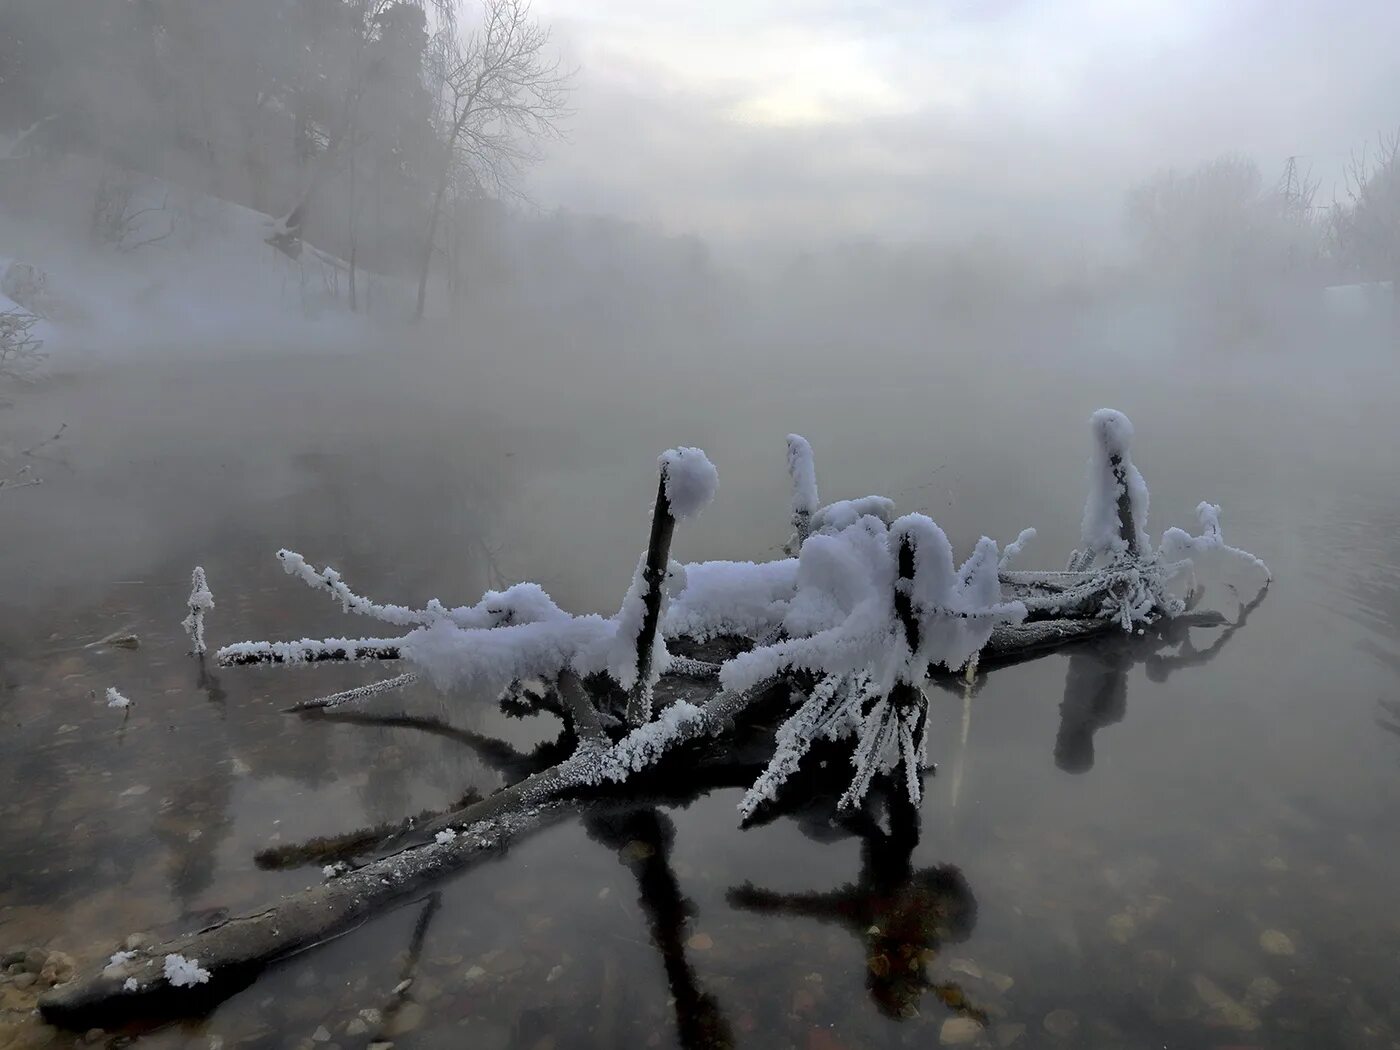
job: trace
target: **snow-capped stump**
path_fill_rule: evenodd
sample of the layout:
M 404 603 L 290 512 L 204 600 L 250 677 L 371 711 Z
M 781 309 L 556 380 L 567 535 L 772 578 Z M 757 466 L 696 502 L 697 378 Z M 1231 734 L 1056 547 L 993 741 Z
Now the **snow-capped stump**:
M 616 631 L 607 669 L 612 679 L 628 693 L 626 716 L 628 723 L 637 727 L 651 720 L 654 689 L 667 658 L 664 642 L 657 638 L 665 601 L 668 575 L 676 578 L 678 591 L 683 585 L 683 574 L 679 569 L 668 573 L 670 547 L 676 521 L 694 517 L 713 499 L 718 487 L 718 471 L 701 449 L 677 446 L 659 456 L 660 476 L 648 545 L 616 620 Z
M 1148 487 L 1131 459 L 1132 426 L 1122 414 L 1105 409 L 1094 415 L 1090 490 L 1082 521 L 1083 548 L 1064 572 L 1027 572 L 1007 568 L 1035 533 L 1027 528 L 1004 551 L 984 536 L 960 565 L 939 525 L 919 513 L 896 519 L 893 501 L 877 495 L 818 506 L 810 446 L 793 435 L 787 444 L 794 527 L 809 509 L 808 532 L 793 557 L 763 563 L 724 561 L 679 565 L 668 558 L 675 521 L 699 511 L 714 495 L 717 474 L 699 449 L 674 449 L 662 456 L 650 540 L 616 615 L 568 614 L 536 584 L 522 583 L 457 609 L 434 600 L 421 609 L 381 604 L 356 594 L 333 569 L 315 570 L 293 551 L 278 554 L 288 573 L 332 595 L 344 611 L 409 630 L 391 637 L 242 643 L 219 650 L 220 664 L 316 664 L 328 661 L 405 659 L 439 688 L 497 687 L 507 711 L 529 682 L 532 710 L 547 710 L 565 721 L 570 756 L 481 799 L 375 839 L 382 853 L 348 869 L 323 868 L 324 880 L 270 908 L 174 939 L 145 956 L 98 968 L 45 994 L 39 1005 L 49 1021 L 85 1028 L 143 1010 L 143 1016 L 201 1008 L 239 988 L 263 965 L 321 943 L 385 907 L 547 825 L 601 790 L 672 799 L 687 783 L 734 783 L 737 769 L 751 785 L 740 807 L 744 819 L 775 805 L 816 740 L 850 741 L 852 768 L 840 805 L 862 805 L 876 776 L 892 775 L 891 803 L 908 809 L 920 802 L 927 727 L 926 679 L 1018 659 L 1106 630 L 1148 631 L 1185 611 L 1186 601 L 1168 588 L 1184 576 L 1193 585 L 1197 557 L 1219 552 L 1268 574 L 1261 560 L 1224 542 L 1217 505 L 1199 505 L 1200 536 L 1169 528 L 1154 549 L 1146 531 Z M 758 735 L 777 706 L 783 716 L 766 767 L 759 772 L 734 756 L 734 734 Z M 367 687 L 329 700 L 366 699 L 386 690 Z
M 1089 465 L 1089 490 L 1081 527 L 1082 549 L 1071 553 L 1068 571 L 1062 574 L 1006 574 L 1007 580 L 1027 585 L 1034 593 L 1024 597 L 1032 616 L 1046 611 L 1056 616 L 1086 616 L 1119 624 L 1125 631 L 1140 630 L 1164 618 L 1180 616 L 1188 600 L 1171 592 L 1171 585 L 1182 576 L 1188 580 L 1188 598 L 1196 583 L 1193 556 L 1212 549 L 1230 554 L 1262 571 L 1266 585 L 1271 576 L 1264 563 L 1253 555 L 1225 544 L 1219 528 L 1219 507 L 1205 502 L 1196 508 L 1203 535 L 1194 537 L 1179 528 L 1168 529 L 1155 549 L 1146 530 L 1150 495 L 1145 480 L 1130 457 L 1134 428 L 1126 416 L 1111 409 L 1100 409 L 1091 416 L 1092 450 Z
M 1090 461 L 1090 490 L 1081 527 L 1083 567 L 1087 568 L 1095 557 L 1125 553 L 1134 555 L 1150 546 L 1145 528 L 1148 510 L 1148 491 L 1142 476 L 1131 460 L 1131 446 L 1134 434 L 1133 426 L 1126 416 L 1112 409 L 1100 409 L 1091 416 L 1090 423 L 1094 438 L 1093 451 Z
M 788 434 L 787 438 L 788 470 L 792 486 L 792 524 L 795 532 L 788 545 L 788 553 L 795 553 L 810 533 L 812 517 L 820 507 L 813 451 L 808 441 L 799 434 Z

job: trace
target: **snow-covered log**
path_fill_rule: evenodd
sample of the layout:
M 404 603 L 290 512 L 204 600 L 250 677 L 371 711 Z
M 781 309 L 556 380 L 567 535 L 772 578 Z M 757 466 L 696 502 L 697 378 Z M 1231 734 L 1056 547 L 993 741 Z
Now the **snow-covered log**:
M 1131 425 L 1121 414 L 1103 409 L 1091 421 L 1095 442 L 1080 553 L 1067 572 L 1024 572 L 1007 567 L 1034 532 L 1025 529 L 1000 557 L 996 543 L 984 536 L 959 566 L 944 531 L 922 514 L 895 519 L 894 502 L 877 495 L 818 507 L 809 447 L 794 435 L 788 440 L 794 516 L 810 515 L 795 557 L 767 563 L 713 562 L 680 567 L 668 558 L 675 521 L 696 514 L 714 495 L 718 475 L 699 449 L 675 449 L 663 455 L 650 543 L 617 615 L 569 615 L 535 584 L 524 583 L 453 610 L 434 600 L 421 609 L 376 603 L 354 593 L 333 569 L 315 570 L 291 551 L 280 555 L 287 571 L 336 598 L 344 610 L 411 630 L 399 637 L 242 643 L 219 650 L 222 665 L 404 659 L 415 667 L 392 683 L 420 674 L 441 688 L 494 685 L 505 690 L 540 678 L 552 686 L 544 705 L 567 720 L 569 757 L 525 776 L 490 797 L 413 825 L 409 845 L 350 870 L 333 869 L 325 883 L 292 895 L 269 909 L 121 957 L 45 994 L 39 1005 L 49 1020 L 74 1027 L 107 1026 L 123 1018 L 199 1011 L 248 983 L 265 964 L 318 943 L 605 793 L 692 790 L 707 783 L 749 784 L 741 809 L 747 821 L 785 789 L 817 741 L 849 741 L 853 771 L 841 805 L 858 806 L 877 776 L 892 772 L 910 803 L 920 799 L 929 675 L 983 670 L 1119 628 L 1137 635 L 1183 625 L 1213 625 L 1167 589 L 1204 553 L 1221 551 L 1267 572 L 1260 560 L 1224 543 L 1215 504 L 1199 506 L 1200 536 L 1169 528 L 1155 550 L 1146 533 L 1147 488 L 1130 455 Z M 749 710 L 762 698 L 786 707 L 772 747 L 755 761 L 728 758 L 730 743 L 772 723 Z M 629 727 L 622 727 L 610 705 L 628 693 Z M 412 727 L 467 738 L 445 723 L 415 721 Z M 323 706 L 379 691 L 372 685 L 329 699 Z M 716 752 L 725 755 L 723 772 L 705 780 Z

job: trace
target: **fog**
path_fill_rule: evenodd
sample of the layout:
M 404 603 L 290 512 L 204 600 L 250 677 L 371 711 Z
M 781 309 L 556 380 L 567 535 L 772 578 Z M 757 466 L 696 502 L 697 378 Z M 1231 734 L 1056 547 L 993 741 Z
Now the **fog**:
M 1296 316 L 1278 324 L 1276 305 L 1326 315 L 1324 287 L 1390 281 L 1395 261 L 1393 62 L 1386 43 L 1400 27 L 1393 5 L 1248 4 L 960 4 L 607 4 L 467 5 L 369 0 L 219 2 L 12 0 L 0 15 L 0 256 L 41 268 L 84 331 L 50 333 L 50 349 L 258 342 L 229 329 L 314 314 L 329 330 L 299 329 L 293 341 L 337 346 L 358 339 L 349 312 L 392 323 L 422 312 L 438 329 L 404 327 L 401 341 L 452 344 L 524 314 L 564 314 L 587 354 L 647 317 L 648 354 L 680 353 L 672 339 L 696 321 L 715 326 L 714 350 L 754 324 L 764 338 L 798 339 L 847 323 L 870 342 L 969 344 L 969 322 L 1103 320 L 1138 343 L 1159 343 L 1163 323 L 1186 342 L 1267 340 L 1296 331 Z M 1379 307 L 1348 300 L 1349 319 Z M 483 70 L 488 91 L 469 92 Z
M 576 4 L 399 0 L 10 0 L 0 13 L 0 378 L 6 484 L 48 482 L 7 496 L 13 572 L 74 586 L 99 564 L 135 577 L 219 525 L 249 554 L 262 492 L 278 509 L 307 498 L 307 462 L 332 456 L 361 534 L 425 536 L 434 493 L 453 493 L 478 542 L 517 548 L 509 578 L 563 574 L 583 606 L 603 609 L 634 544 L 602 519 L 579 531 L 598 556 L 558 565 L 549 518 L 481 492 L 527 491 L 558 472 L 547 451 L 557 446 L 581 501 L 627 463 L 628 491 L 644 503 L 650 457 L 671 443 L 705 441 L 744 456 L 796 429 L 827 448 L 852 494 L 884 484 L 929 511 L 938 470 L 964 479 L 938 497 L 958 536 L 1014 535 L 1022 520 L 977 520 L 979 498 L 1038 474 L 1023 446 L 1053 432 L 1062 452 L 1096 402 L 1185 424 L 1181 403 L 1219 407 L 1216 435 L 1240 431 L 1228 400 L 1303 383 L 1334 413 L 1350 410 L 1394 343 L 1400 226 L 1393 4 L 1355 5 L 1344 18 L 1321 4 L 966 4 Z M 348 479 L 371 461 L 386 492 L 400 485 L 404 519 Z M 23 450 L 66 423 L 45 472 Z M 116 464 L 175 457 L 137 482 Z M 96 534 L 59 539 L 56 521 L 92 520 Z M 344 548 L 347 523 L 315 518 L 333 547 Z M 890 471 L 911 442 L 942 451 Z M 466 590 L 504 581 L 477 565 Z
M 658 454 L 680 445 L 705 449 L 721 479 L 712 504 L 674 527 L 673 562 L 776 561 L 803 551 L 784 437 L 810 440 L 823 501 L 880 494 L 941 527 L 972 590 L 971 552 L 1034 527 L 1024 568 L 1088 581 L 1090 642 L 988 672 L 974 658 L 920 693 L 930 742 L 913 843 L 834 814 L 822 787 L 803 810 L 736 827 L 737 784 L 665 796 L 637 825 L 570 818 L 494 866 L 443 882 L 394 963 L 405 912 L 298 955 L 181 1029 L 154 1015 L 112 1037 L 148 1047 L 328 1045 L 546 1047 L 1050 1045 L 1397 1046 L 1394 898 L 1399 571 L 1400 399 L 1400 8 L 1392 2 L 1025 0 L 711 0 L 0 0 L 0 716 L 0 954 L 39 945 L 100 967 L 134 930 L 161 940 L 301 890 L 327 867 L 268 871 L 258 851 L 484 795 L 578 737 L 545 706 L 523 717 L 493 696 L 414 683 L 326 719 L 286 716 L 286 705 L 385 677 L 382 662 L 267 668 L 219 666 L 217 648 L 246 639 L 326 639 L 385 631 L 285 575 L 275 553 L 290 547 L 376 600 L 429 610 L 533 580 L 573 619 L 620 625 L 658 509 Z M 1109 405 L 1131 417 L 1150 494 L 1149 538 L 1180 525 L 1202 552 L 1201 589 L 1133 619 L 1084 537 L 1090 414 Z M 0 1045 L 62 1045 L 33 1010 L 55 967 L 0 973 Z M 896 949 L 921 978 L 893 995 L 869 931 L 899 937 L 945 906 L 930 884 L 954 895 L 958 920 Z M 857 938 L 808 936 L 806 915 L 742 901 L 815 900 L 826 883 Z M 208 657 L 192 658 L 181 624 L 196 563 L 213 588 Z M 1210 515 L 1274 573 L 1267 585 L 1230 560 Z M 1167 543 L 1109 567 L 1161 582 Z M 417 1033 L 394 1013 L 435 1001 Z M 786 620 L 738 645 L 789 640 Z

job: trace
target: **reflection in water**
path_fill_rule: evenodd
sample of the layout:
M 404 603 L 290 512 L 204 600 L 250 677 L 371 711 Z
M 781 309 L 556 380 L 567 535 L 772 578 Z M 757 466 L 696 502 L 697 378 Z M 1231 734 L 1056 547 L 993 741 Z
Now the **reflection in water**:
M 210 671 L 207 665 L 205 654 L 201 653 L 197 657 L 198 666 L 197 689 L 204 693 L 209 702 L 220 705 L 224 703 L 227 697 L 217 674 Z
M 424 906 L 416 921 L 399 977 L 381 1014 L 382 1018 L 380 1033 L 370 1039 L 371 1045 L 391 1046 L 384 1033 L 393 1032 L 395 1017 L 413 996 L 412 987 L 429 928 L 441 905 L 441 893 L 434 891 L 424 899 Z
M 732 1030 L 713 995 L 702 991 L 685 949 L 685 927 L 694 907 L 682 892 L 669 860 L 676 833 L 673 822 L 653 806 L 630 807 L 590 811 L 584 821 L 588 836 L 612 849 L 636 872 L 639 888 L 639 901 L 647 917 L 652 941 L 660 952 L 674 1004 L 680 1044 L 688 1050 L 722 1050 L 735 1046 Z M 435 720 L 402 715 L 375 715 L 345 712 L 329 712 L 312 717 L 354 724 L 413 728 L 448 737 L 471 748 L 482 762 L 513 783 L 561 761 L 575 746 L 568 729 L 555 740 L 545 741 L 526 753 L 498 739 Z
M 647 917 L 652 940 L 660 952 L 674 1004 L 680 1045 L 688 1050 L 703 1048 L 727 1048 L 735 1046 L 732 1030 L 713 995 L 702 991 L 685 949 L 684 930 L 694 905 L 683 895 L 669 859 L 676 833 L 672 821 L 651 806 L 588 816 L 586 823 L 589 836 L 616 851 L 637 875 L 640 903 Z
M 1381 729 L 1400 737 L 1400 701 L 1391 701 L 1378 698 L 1377 703 L 1382 712 L 1375 720 Z
M 220 718 L 200 748 L 173 748 L 160 768 L 167 788 L 161 793 L 165 800 L 152 825 L 155 836 L 165 847 L 172 897 L 182 906 L 181 920 L 211 921 L 224 916 L 222 910 L 196 911 L 197 899 L 214 883 L 219 846 L 232 833 L 231 806 L 233 787 L 226 722 Z M 210 702 L 222 705 L 224 694 L 216 675 L 208 673 L 203 656 L 199 657 L 197 685 Z
M 866 951 L 866 988 L 883 1015 L 900 1019 L 913 1016 L 925 990 L 932 990 L 951 1010 L 985 1024 L 986 1014 L 968 1002 L 958 984 L 932 982 L 926 968 L 944 943 L 966 941 L 976 922 L 976 900 L 961 873 L 952 866 L 937 866 L 914 870 L 911 859 L 919 834 L 918 814 L 905 807 L 891 807 L 891 830 L 885 831 L 866 811 L 846 826 L 862 838 L 862 868 L 856 881 L 829 892 L 777 893 L 746 884 L 729 892 L 728 900 L 735 907 L 760 913 L 795 915 L 840 925 L 864 942 Z
M 1060 709 L 1060 723 L 1054 746 L 1055 765 L 1064 772 L 1075 774 L 1090 771 L 1095 760 L 1094 737 L 1098 730 L 1121 721 L 1126 715 L 1128 672 L 1136 664 L 1143 663 L 1149 680 L 1164 683 L 1175 669 L 1203 665 L 1215 657 L 1261 603 L 1268 590 L 1261 590 L 1250 602 L 1242 606 L 1234 622 L 1226 623 L 1215 613 L 1195 613 L 1160 622 L 1146 635 L 1129 635 L 1118 632 L 1071 650 Z M 1224 625 L 1210 645 L 1198 650 L 1191 637 L 1191 630 Z
M 1069 658 L 1063 701 L 1060 706 L 1060 723 L 1054 746 L 1055 765 L 1067 773 L 1083 773 L 1094 765 L 1094 735 L 1099 729 L 1122 720 L 1126 713 L 1127 689 L 1127 672 L 1134 662 L 1132 654 L 1116 646 L 1077 649 Z

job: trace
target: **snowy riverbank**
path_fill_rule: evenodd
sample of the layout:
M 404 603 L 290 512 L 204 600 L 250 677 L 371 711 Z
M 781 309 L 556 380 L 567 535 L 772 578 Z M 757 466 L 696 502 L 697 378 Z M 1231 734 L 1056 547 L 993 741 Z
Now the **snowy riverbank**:
M 44 162 L 42 185 L 30 157 L 0 159 L 6 192 L 0 195 L 0 311 L 20 310 L 40 317 L 31 334 L 42 340 L 48 369 L 63 371 L 89 361 L 155 353 L 199 356 L 203 347 L 217 347 L 221 354 L 241 346 L 292 344 L 327 347 L 362 343 L 374 325 L 399 323 L 409 314 L 411 290 L 402 280 L 356 271 L 357 311 L 350 310 L 350 264 L 306 243 L 296 259 L 265 243 L 273 217 L 239 205 L 146 176 L 109 170 L 82 156 Z

